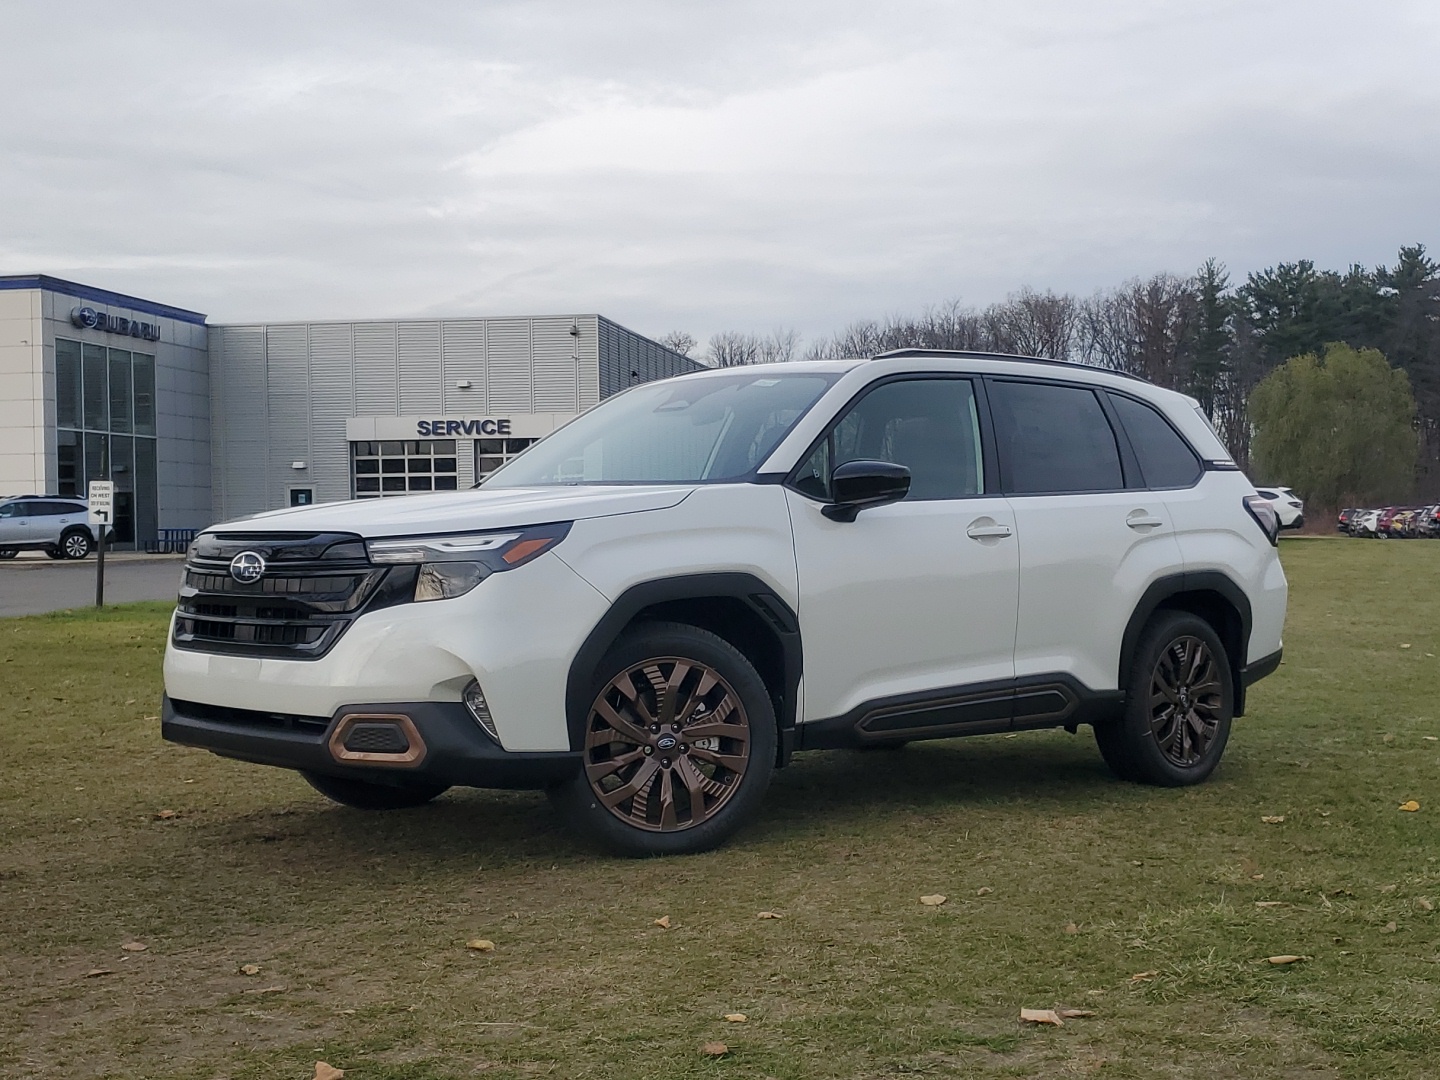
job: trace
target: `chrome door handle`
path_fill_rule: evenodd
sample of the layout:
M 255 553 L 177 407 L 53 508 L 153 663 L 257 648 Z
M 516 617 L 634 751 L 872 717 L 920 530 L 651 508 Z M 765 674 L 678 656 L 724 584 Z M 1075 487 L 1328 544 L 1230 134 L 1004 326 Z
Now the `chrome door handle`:
M 967 536 L 973 539 L 984 539 L 1009 537 L 1012 533 L 1010 526 L 994 523 L 988 525 L 977 522 L 967 528 Z
M 1133 529 L 1139 529 L 1160 526 L 1164 524 L 1163 519 L 1151 515 L 1144 511 L 1138 510 L 1127 516 L 1126 524 Z

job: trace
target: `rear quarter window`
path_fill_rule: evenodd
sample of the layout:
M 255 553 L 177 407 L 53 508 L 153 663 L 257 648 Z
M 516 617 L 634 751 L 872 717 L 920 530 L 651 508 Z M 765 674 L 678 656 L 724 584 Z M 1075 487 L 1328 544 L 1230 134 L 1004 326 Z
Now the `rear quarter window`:
M 1200 459 L 1164 416 L 1152 406 L 1118 394 L 1111 394 L 1110 399 L 1123 426 L 1140 465 L 1146 488 L 1180 488 L 1193 486 L 1204 472 Z

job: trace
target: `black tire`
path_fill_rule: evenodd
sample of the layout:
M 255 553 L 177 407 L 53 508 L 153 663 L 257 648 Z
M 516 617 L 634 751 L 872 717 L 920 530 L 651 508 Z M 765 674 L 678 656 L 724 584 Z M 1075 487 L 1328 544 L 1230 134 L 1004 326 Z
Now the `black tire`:
M 14 548 L 0 548 L 0 560 L 7 559 L 12 559 L 16 557 L 18 553 L 18 549 Z
M 357 809 L 370 811 L 404 809 L 424 805 L 448 790 L 449 785 L 439 783 L 418 781 L 391 785 L 302 771 L 302 776 L 315 790 L 335 802 Z
M 50 546 L 43 549 L 45 555 L 50 558 L 56 560 L 63 560 L 65 557 L 63 552 L 59 547 Z
M 695 853 L 719 846 L 756 814 L 774 769 L 778 734 L 773 706 L 765 684 L 747 658 L 731 644 L 713 633 L 682 623 L 656 622 L 639 625 L 621 636 L 597 665 L 588 691 L 586 715 L 578 718 L 585 737 L 583 767 L 570 779 L 548 790 L 552 802 L 570 826 L 615 853 L 635 857 Z
M 1184 786 L 1202 782 L 1213 772 L 1226 747 L 1233 717 L 1235 696 L 1230 661 L 1216 632 L 1206 621 L 1184 611 L 1159 611 L 1141 633 L 1130 668 L 1123 718 L 1095 725 L 1095 735 L 1103 758 L 1114 773 L 1122 779 L 1163 786 Z
M 61 537 L 58 557 L 73 560 L 85 559 L 91 552 L 95 546 L 94 539 L 86 529 L 73 528 L 63 533 Z

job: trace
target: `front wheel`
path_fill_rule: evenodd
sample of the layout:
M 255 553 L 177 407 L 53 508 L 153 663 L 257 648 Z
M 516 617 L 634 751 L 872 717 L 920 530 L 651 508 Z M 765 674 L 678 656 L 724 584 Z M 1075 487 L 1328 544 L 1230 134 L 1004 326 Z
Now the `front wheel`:
M 384 784 L 303 771 L 303 778 L 318 792 L 335 802 L 360 810 L 389 810 L 410 808 L 426 804 L 445 792 L 450 785 L 431 782 L 411 782 L 400 785 Z
M 1142 634 L 1132 662 L 1123 718 L 1095 725 L 1095 737 L 1107 765 L 1122 779 L 1165 786 L 1182 786 L 1203 782 L 1215 769 L 1228 741 L 1234 710 L 1234 686 L 1228 656 L 1214 629 L 1201 619 L 1184 611 L 1158 612 Z
M 639 626 L 621 637 L 596 667 L 583 724 L 583 767 L 572 779 L 550 790 L 551 801 L 570 824 L 617 853 L 634 856 L 682 854 L 708 850 L 724 842 L 757 811 L 775 765 L 777 734 L 773 705 L 764 683 L 749 660 L 729 642 L 705 630 L 682 623 L 658 622 Z
M 0 548 L 0 560 L 7 559 L 12 559 L 16 557 L 18 553 L 18 549 L 14 548 Z

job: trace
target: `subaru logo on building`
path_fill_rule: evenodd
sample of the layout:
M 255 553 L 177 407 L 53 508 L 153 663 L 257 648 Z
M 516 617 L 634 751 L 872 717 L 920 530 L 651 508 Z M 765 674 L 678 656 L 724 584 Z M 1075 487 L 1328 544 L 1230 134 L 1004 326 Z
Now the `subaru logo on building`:
M 95 329 L 99 324 L 99 315 L 93 308 L 86 306 L 80 306 L 72 309 L 70 315 L 72 323 L 77 327 Z
M 253 551 L 241 551 L 230 561 L 230 574 L 238 583 L 249 584 L 257 581 L 264 575 L 266 564 L 262 556 Z

